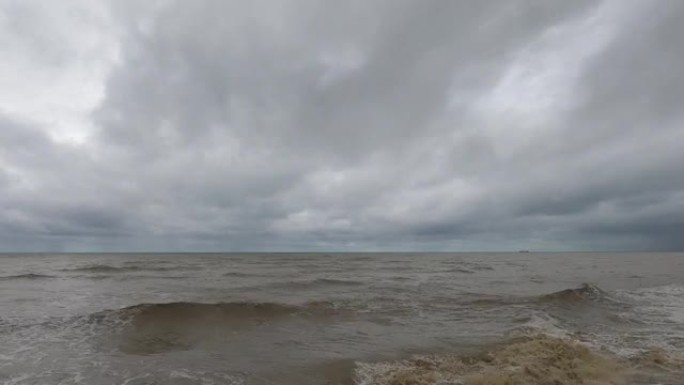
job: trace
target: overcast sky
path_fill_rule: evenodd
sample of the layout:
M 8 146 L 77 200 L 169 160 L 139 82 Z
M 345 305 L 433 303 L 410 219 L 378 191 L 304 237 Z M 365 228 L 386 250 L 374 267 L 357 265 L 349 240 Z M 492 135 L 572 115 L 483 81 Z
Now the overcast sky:
M 0 0 L 0 251 L 456 250 L 684 250 L 684 0 L 537 1 L 357 0 L 182 1 Z

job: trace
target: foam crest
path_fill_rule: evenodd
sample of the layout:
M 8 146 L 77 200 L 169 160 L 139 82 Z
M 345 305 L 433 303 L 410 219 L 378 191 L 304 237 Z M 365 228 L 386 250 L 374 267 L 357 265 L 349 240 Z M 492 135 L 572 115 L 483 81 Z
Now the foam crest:
M 637 304 L 635 311 L 648 321 L 658 323 L 663 322 L 684 324 L 684 286 L 676 285 L 666 285 L 657 287 L 645 288 L 629 291 L 620 292 L 621 295 Z
M 507 345 L 478 356 L 463 357 L 446 355 L 440 356 L 422 356 L 395 362 L 367 363 L 359 363 L 355 373 L 355 380 L 358 385 L 456 384 L 471 385 L 582 385 L 586 384 L 599 385 L 613 385 L 622 383 L 621 364 L 610 358 L 592 351 L 586 347 L 571 340 L 540 335 L 516 340 Z

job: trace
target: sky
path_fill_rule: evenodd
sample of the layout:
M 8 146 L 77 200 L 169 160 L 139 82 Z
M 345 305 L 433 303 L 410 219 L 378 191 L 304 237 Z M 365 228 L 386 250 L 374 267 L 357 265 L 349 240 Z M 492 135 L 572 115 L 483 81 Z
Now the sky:
M 499 251 L 684 250 L 684 3 L 677 0 L 533 0 L 450 1 L 442 0 L 199 0 L 195 1 L 0 0 L 0 251 L 50 252 L 105 251 Z

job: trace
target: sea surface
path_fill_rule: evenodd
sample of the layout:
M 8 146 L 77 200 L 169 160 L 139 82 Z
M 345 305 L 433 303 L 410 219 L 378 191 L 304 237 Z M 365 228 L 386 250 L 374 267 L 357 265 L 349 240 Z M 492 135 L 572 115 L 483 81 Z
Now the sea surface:
M 386 384 L 573 384 L 684 385 L 684 253 L 438 253 L 268 254 L 0 254 L 0 383 L 5 384 Z

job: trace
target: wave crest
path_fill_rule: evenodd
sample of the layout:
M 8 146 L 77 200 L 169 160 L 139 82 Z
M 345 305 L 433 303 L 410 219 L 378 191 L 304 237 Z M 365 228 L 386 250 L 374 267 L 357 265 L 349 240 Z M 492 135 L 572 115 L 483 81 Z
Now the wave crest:
M 554 303 L 558 304 L 569 303 L 612 302 L 620 302 L 594 284 L 582 283 L 579 287 L 561 290 L 556 292 L 530 297 L 493 295 L 474 293 L 467 293 L 469 297 L 473 298 L 468 301 L 469 304 L 476 305 L 502 306 L 515 304 Z
M 362 286 L 365 284 L 361 281 L 344 279 L 326 278 L 318 278 L 316 279 L 295 281 L 277 282 L 261 286 L 266 288 L 291 289 L 316 289 L 326 287 L 331 287 L 335 286 L 340 287 L 349 287 Z
M 225 342 L 236 336 L 241 331 L 274 323 L 286 319 L 297 318 L 309 320 L 333 315 L 338 311 L 334 304 L 326 302 L 312 302 L 301 305 L 293 305 L 265 302 L 232 302 L 218 303 L 173 302 L 163 303 L 140 304 L 120 309 L 101 312 L 91 315 L 88 322 L 108 327 L 117 341 L 119 349 L 130 354 L 152 354 L 178 350 L 186 350 L 198 344 L 217 343 Z
M 21 274 L 6 276 L 0 276 L 1 281 L 2 280 L 14 280 L 25 279 L 29 280 L 46 279 L 57 278 L 57 277 L 49 275 L 32 273 L 24 273 L 26 274 Z
M 196 270 L 199 268 L 192 266 L 176 266 L 172 267 L 156 266 L 135 265 L 123 266 L 118 266 L 102 264 L 93 264 L 72 268 L 63 269 L 60 271 L 67 272 L 96 273 L 120 273 L 146 271 L 158 271 L 162 272 L 169 271 L 175 271 Z
M 138 317 L 162 318 L 167 317 L 172 317 L 176 319 L 180 317 L 204 317 L 209 316 L 232 317 L 258 316 L 263 317 L 272 317 L 282 315 L 291 314 L 297 312 L 300 307 L 274 303 L 237 302 L 206 304 L 208 303 L 182 302 L 166 303 L 142 304 L 136 305 L 122 309 L 121 312 L 126 313 L 131 313 Z
M 576 288 L 567 289 L 552 293 L 540 296 L 539 300 L 543 302 L 581 302 L 592 301 L 597 302 L 610 299 L 608 294 L 597 286 L 589 283 L 584 283 Z

